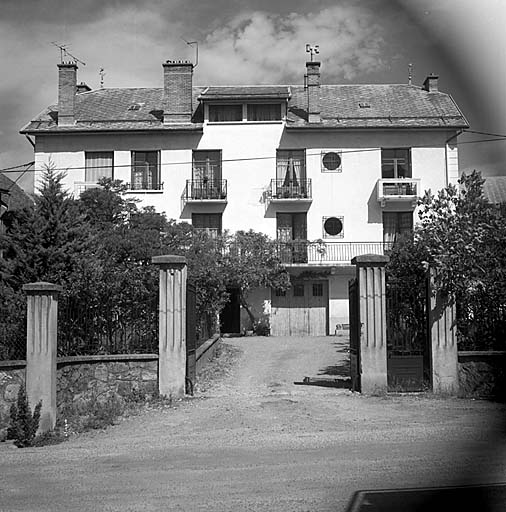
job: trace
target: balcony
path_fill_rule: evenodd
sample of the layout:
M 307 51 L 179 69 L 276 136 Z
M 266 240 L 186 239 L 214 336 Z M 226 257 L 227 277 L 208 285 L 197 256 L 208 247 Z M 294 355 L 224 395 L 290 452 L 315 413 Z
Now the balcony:
M 419 178 L 383 178 L 378 180 L 377 188 L 378 200 L 381 204 L 382 207 L 389 203 L 397 202 L 410 204 L 409 206 L 414 207 L 420 195 L 421 187 Z
M 150 181 L 138 181 L 131 183 L 126 183 L 126 188 L 128 192 L 148 193 L 152 192 L 157 193 L 163 192 L 163 183 L 154 183 Z
M 200 180 L 186 180 L 186 185 L 181 198 L 183 207 L 188 203 L 227 203 L 227 180 L 210 180 L 202 179 Z
M 312 190 L 311 179 L 303 179 L 286 181 L 286 179 L 272 179 L 270 185 L 265 194 L 267 202 L 289 203 L 294 202 L 312 202 Z
M 335 265 L 349 265 L 354 257 L 365 254 L 374 254 L 383 255 L 391 249 L 392 243 L 376 242 L 332 242 L 300 240 L 295 240 L 291 242 L 278 242 L 278 256 L 284 264 L 288 266 L 307 265 L 322 265 L 326 266 Z

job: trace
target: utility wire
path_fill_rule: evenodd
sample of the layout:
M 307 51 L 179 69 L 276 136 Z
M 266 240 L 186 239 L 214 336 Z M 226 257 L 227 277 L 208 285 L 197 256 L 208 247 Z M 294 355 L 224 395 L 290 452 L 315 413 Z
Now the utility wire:
M 230 159 L 222 159 L 221 162 L 239 162 L 246 161 L 269 160 L 275 160 L 278 156 L 267 156 L 263 157 L 234 158 Z M 70 171 L 77 170 L 111 168 L 110 164 L 100 166 L 84 166 L 70 167 L 54 168 L 53 171 Z M 456 145 L 472 144 L 493 142 L 496 141 L 506 141 L 506 135 L 498 135 L 499 138 L 485 139 L 457 142 Z M 368 148 L 366 149 L 362 149 L 338 151 L 341 154 L 352 154 L 378 151 L 378 148 Z M 3 169 L 0 169 L 0 172 L 8 173 L 21 172 L 18 170 L 12 170 L 28 165 L 34 164 L 36 162 L 30 162 L 28 163 Z M 183 161 L 181 162 L 166 162 L 158 164 L 158 167 L 171 166 L 175 165 L 179 166 L 192 164 L 192 161 Z M 123 164 L 119 165 L 114 165 L 113 168 L 130 168 L 134 166 L 133 164 Z M 408 148 L 431 148 L 435 145 L 415 145 Z M 317 156 L 323 153 L 320 151 L 316 153 L 306 153 L 306 156 Z M 30 169 L 26 172 L 37 172 L 37 169 Z
M 478 134 L 496 137 L 506 138 L 506 134 L 498 134 L 486 132 L 477 131 L 473 130 L 464 130 L 463 134 L 464 133 L 469 133 Z

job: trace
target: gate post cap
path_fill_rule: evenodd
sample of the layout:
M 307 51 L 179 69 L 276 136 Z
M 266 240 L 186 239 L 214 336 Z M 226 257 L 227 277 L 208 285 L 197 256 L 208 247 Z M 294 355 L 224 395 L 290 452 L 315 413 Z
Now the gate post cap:
M 354 257 L 351 261 L 352 265 L 363 266 L 385 266 L 390 260 L 389 256 L 380 255 L 376 254 L 365 254 Z
M 23 290 L 29 294 L 42 293 L 52 294 L 56 293 L 60 293 L 64 290 L 62 286 L 47 282 L 33 282 L 35 283 L 30 283 L 23 285 Z
M 184 256 L 176 255 L 161 255 L 157 256 L 152 256 L 152 263 L 156 265 L 164 266 L 169 267 L 178 267 L 186 265 L 186 259 Z

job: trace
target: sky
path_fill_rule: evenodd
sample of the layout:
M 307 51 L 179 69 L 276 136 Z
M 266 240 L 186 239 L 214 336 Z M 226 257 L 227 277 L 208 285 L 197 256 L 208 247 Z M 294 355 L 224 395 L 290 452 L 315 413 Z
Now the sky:
M 408 64 L 413 64 L 413 83 L 421 85 L 429 73 L 439 74 L 439 89 L 451 94 L 475 131 L 506 135 L 506 30 L 506 0 L 185 0 L 0 0 L 0 170 L 33 160 L 33 147 L 18 131 L 45 107 L 57 101 L 57 66 L 61 54 L 52 41 L 68 45 L 69 52 L 86 64 L 79 64 L 78 79 L 93 88 L 100 87 L 100 67 L 105 70 L 104 87 L 162 87 L 162 62 L 168 59 L 195 59 L 195 48 L 184 41 L 198 41 L 199 59 L 194 75 L 195 85 L 244 84 L 302 84 L 307 57 L 305 43 L 320 45 L 322 84 L 408 83 Z M 506 140 L 485 141 L 497 137 L 467 133 L 459 137 L 460 168 L 464 171 L 478 169 L 485 175 L 506 175 Z M 30 189 L 32 175 L 9 173 L 23 188 Z

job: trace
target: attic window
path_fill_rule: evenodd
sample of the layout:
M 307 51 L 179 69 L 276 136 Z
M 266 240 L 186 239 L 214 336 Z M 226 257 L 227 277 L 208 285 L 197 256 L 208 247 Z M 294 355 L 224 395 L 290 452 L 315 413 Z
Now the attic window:
M 359 104 L 359 108 L 370 108 L 370 104 L 366 102 L 360 102 Z

